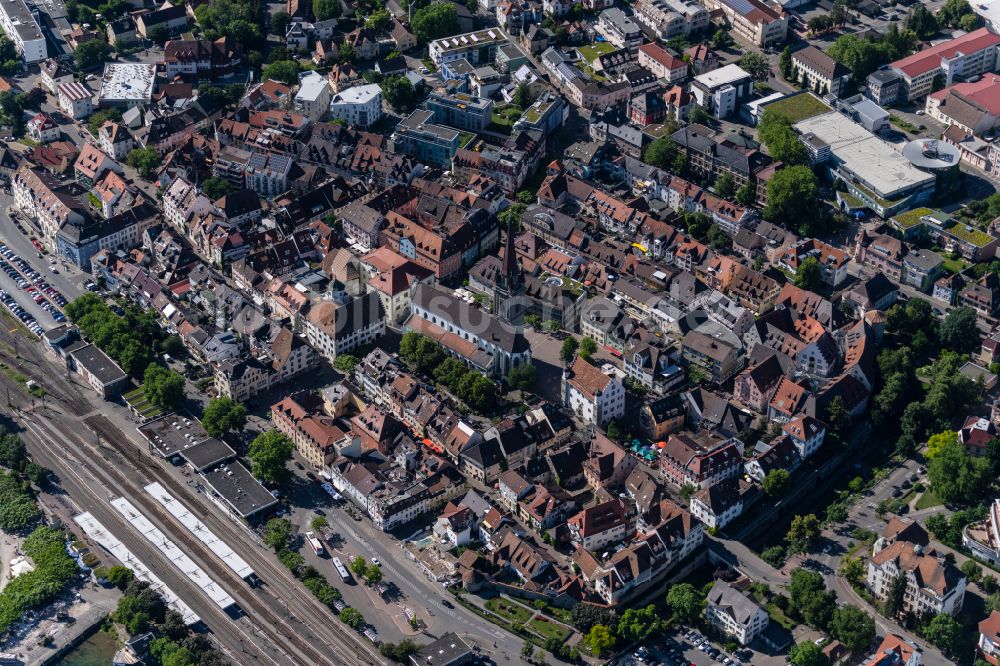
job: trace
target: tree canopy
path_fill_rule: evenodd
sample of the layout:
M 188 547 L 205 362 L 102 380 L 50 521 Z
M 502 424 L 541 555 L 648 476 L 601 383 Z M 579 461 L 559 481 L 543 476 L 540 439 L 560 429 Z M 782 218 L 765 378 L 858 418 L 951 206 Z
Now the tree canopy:
M 262 77 L 265 80 L 275 80 L 280 81 L 289 85 L 295 85 L 298 81 L 299 65 L 297 61 L 293 60 L 280 60 L 267 65 L 263 68 Z
M 401 111 L 408 111 L 414 103 L 414 90 L 411 82 L 406 76 L 386 76 L 379 85 L 382 91 L 383 99 L 394 109 Z
M 147 179 L 160 166 L 162 159 L 155 149 L 151 147 L 146 148 L 135 148 L 129 152 L 125 159 L 128 165 L 136 169 L 140 175 Z
M 794 646 L 789 653 L 790 662 L 795 666 L 826 666 L 829 662 L 827 658 L 820 647 L 811 641 L 806 640 Z
M 337 18 L 341 16 L 342 12 L 342 5 L 341 0 L 312 0 L 313 13 L 318 21 L 323 21 L 332 18 Z
M 696 623 L 701 614 L 701 608 L 704 597 L 694 586 L 688 583 L 679 583 L 671 586 L 666 597 L 667 604 L 676 619 L 683 624 L 692 624 Z
M 809 256 L 801 261 L 795 274 L 795 285 L 806 290 L 818 293 L 822 287 L 822 269 L 820 263 L 815 257 Z
M 860 652 L 870 645 L 875 636 L 875 625 L 872 617 L 854 605 L 846 605 L 835 609 L 829 628 L 832 635 L 852 651 Z
M 185 400 L 185 378 L 174 371 L 152 363 L 145 370 L 142 389 L 144 396 L 148 401 L 165 411 L 174 411 L 180 408 Z
M 767 57 L 763 54 L 757 51 L 747 51 L 738 59 L 738 65 L 755 79 L 759 81 L 764 81 L 768 79 L 770 75 L 770 63 Z
M 980 345 L 981 337 L 977 325 L 977 312 L 970 307 L 959 307 L 951 311 L 941 323 L 939 329 L 939 337 L 942 347 L 961 353 L 968 353 L 978 349 Z
M 243 430 L 247 421 L 247 409 L 243 404 L 226 397 L 219 397 L 210 401 L 203 412 L 202 424 L 208 434 L 213 437 L 219 438 L 229 432 L 238 432 Z
M 416 10 L 413 14 L 411 26 L 416 37 L 423 43 L 428 43 L 436 39 L 456 34 L 460 31 L 456 6 L 450 2 L 435 2 Z
M 970 456 L 964 445 L 956 439 L 941 444 L 933 459 L 928 464 L 927 475 L 933 489 L 945 502 L 971 502 L 986 496 L 994 480 L 992 465 L 988 459 Z
M 789 554 L 806 553 L 813 540 L 819 535 L 820 529 L 820 524 L 816 514 L 807 514 L 793 516 L 789 530 L 786 536 L 787 548 Z
M 817 572 L 797 567 L 792 573 L 789 585 L 790 597 L 790 608 L 808 624 L 817 629 L 826 630 L 832 619 L 833 613 L 836 607 L 836 594 L 828 589 L 822 575 Z
M 78 68 L 84 70 L 92 68 L 107 62 L 111 54 L 111 47 L 107 42 L 101 39 L 94 39 L 78 45 L 74 53 L 74 58 Z
M 817 214 L 817 202 L 819 198 L 819 191 L 816 178 L 810 167 L 799 165 L 779 169 L 767 184 L 767 202 L 764 213 L 766 218 L 794 230 L 808 229 Z
M 766 109 L 758 125 L 759 136 L 761 141 L 767 148 L 773 158 L 788 165 L 803 165 L 807 163 L 808 158 L 805 146 L 800 142 L 788 116 L 774 110 Z
M 286 436 L 276 430 L 270 430 L 257 436 L 251 443 L 247 452 L 247 456 L 251 461 L 253 475 L 263 481 L 278 484 L 283 483 L 291 476 L 286 464 L 292 457 L 293 444 Z

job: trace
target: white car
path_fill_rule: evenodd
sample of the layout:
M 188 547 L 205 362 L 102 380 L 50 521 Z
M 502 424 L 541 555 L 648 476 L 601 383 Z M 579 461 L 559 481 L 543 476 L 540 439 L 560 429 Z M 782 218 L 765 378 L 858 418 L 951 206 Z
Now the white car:
M 374 557 L 371 558 L 371 563 L 376 566 L 381 566 L 381 563 L 379 559 L 380 558 Z

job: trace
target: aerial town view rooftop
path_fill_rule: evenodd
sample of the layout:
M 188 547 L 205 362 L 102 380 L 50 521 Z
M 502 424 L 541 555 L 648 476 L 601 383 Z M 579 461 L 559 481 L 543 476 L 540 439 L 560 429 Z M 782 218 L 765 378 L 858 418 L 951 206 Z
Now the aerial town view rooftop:
M 1000 0 L 145 0 L 0 0 L 0 402 L 0 650 L 0 665 L 299 666 L 606 664 L 614 666 L 1000 666 Z

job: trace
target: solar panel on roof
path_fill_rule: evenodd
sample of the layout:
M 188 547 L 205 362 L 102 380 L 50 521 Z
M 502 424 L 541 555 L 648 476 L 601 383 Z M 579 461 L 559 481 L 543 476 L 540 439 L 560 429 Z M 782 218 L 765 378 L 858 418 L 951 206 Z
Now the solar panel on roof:
M 750 14 L 749 13 L 756 8 L 747 0 L 726 0 L 727 4 L 742 15 Z

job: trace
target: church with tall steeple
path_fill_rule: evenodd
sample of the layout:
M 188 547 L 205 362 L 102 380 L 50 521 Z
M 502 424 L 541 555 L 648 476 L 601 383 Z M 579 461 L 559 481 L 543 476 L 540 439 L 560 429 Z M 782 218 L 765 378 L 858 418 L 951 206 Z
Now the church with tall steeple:
M 500 274 L 498 275 L 494 292 L 493 311 L 497 316 L 513 324 L 520 324 L 525 313 L 526 305 L 524 294 L 524 278 L 517 257 L 514 242 L 514 230 L 507 227 Z

